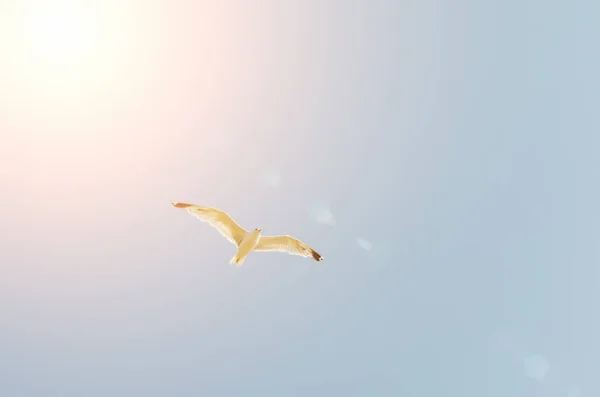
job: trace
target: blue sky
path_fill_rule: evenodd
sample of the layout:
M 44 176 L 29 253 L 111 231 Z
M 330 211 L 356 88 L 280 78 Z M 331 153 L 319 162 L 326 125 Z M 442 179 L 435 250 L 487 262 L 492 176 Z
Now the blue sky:
M 120 82 L 61 99 L 21 88 L 8 73 L 0 79 L 7 89 L 0 93 L 0 169 L 0 266 L 0 395 L 13 397 L 122 396 L 368 396 L 593 396 L 599 394 L 598 261 L 598 119 L 595 112 L 599 97 L 598 6 L 586 1 L 456 1 L 263 1 L 250 3 L 129 5 L 126 11 L 137 18 L 126 61 L 115 73 Z M 253 253 L 240 270 L 227 264 L 235 249 L 216 232 L 168 203 L 176 199 L 225 209 L 245 228 L 263 227 L 265 234 L 293 234 L 325 256 L 323 263 L 281 254 Z M 551 368 L 537 379 L 526 375 L 537 368 L 525 368 L 532 355 L 541 354 Z M 334 226 L 316 223 L 313 212 L 327 208 L 337 220 Z M 281 176 L 276 187 L 264 182 L 269 171 Z M 373 243 L 370 252 L 357 245 L 357 237 Z

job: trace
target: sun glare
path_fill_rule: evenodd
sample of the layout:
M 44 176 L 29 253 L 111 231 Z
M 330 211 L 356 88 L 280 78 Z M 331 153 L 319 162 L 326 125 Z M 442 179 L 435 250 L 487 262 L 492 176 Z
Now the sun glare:
M 7 68 L 5 75 L 10 76 L 11 85 L 22 95 L 32 99 L 49 100 L 53 102 L 65 100 L 74 102 L 77 98 L 92 97 L 103 92 L 109 92 L 122 84 L 119 78 L 135 59 L 129 50 L 137 28 L 136 20 L 131 15 L 127 0 L 97 2 L 88 0 L 24 0 L 15 4 L 5 16 L 0 15 L 0 45 L 4 50 Z
M 30 42 L 34 54 L 49 61 L 62 62 L 69 62 L 84 56 L 93 46 L 95 40 L 96 28 L 92 11 L 72 2 L 57 3 L 47 2 L 31 10 L 28 27 Z

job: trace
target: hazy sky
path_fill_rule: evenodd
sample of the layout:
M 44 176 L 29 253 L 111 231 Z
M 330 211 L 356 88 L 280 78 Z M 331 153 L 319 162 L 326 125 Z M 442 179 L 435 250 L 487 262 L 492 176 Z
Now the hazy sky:
M 0 395 L 9 397 L 320 396 L 592 397 L 600 395 L 600 343 L 598 245 L 600 215 L 599 98 L 598 6 L 592 1 L 477 1 L 467 0 L 353 1 L 105 1 L 83 6 L 81 1 L 2 1 L 0 13 Z M 326 258 L 323 262 L 277 253 L 252 253 L 240 270 L 227 263 L 236 249 L 213 229 L 170 205 L 171 199 L 224 208 L 245 228 L 263 227 L 265 234 L 293 234 L 311 245 Z

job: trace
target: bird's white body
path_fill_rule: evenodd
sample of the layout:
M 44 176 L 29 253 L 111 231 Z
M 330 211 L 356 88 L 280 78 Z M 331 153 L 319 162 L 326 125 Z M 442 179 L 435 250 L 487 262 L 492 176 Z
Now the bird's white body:
M 261 236 L 262 229 L 255 229 L 252 231 L 247 231 L 236 223 L 228 214 L 223 211 L 208 207 L 184 203 L 172 202 L 174 207 L 187 209 L 191 214 L 208 223 L 216 229 L 232 243 L 239 248 L 236 253 L 229 263 L 238 266 L 242 266 L 249 253 L 253 251 L 277 251 L 305 257 L 311 257 L 317 261 L 323 260 L 323 257 L 303 242 L 293 237 L 287 235 L 279 236 Z
M 245 259 L 251 251 L 252 252 L 256 247 L 260 239 L 261 230 L 254 230 L 245 234 L 238 248 L 238 251 L 230 261 L 229 264 L 235 264 L 239 266 L 243 265 Z

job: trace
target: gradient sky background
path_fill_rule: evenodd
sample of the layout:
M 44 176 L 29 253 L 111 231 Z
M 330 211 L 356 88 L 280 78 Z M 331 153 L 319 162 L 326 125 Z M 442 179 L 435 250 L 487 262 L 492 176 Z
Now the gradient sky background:
M 599 7 L 592 1 L 475 1 L 471 0 L 335 1 L 136 2 L 109 0 L 92 6 L 96 34 L 76 57 L 41 55 L 30 47 L 34 2 L 0 2 L 0 395 L 9 397 L 332 396 L 583 397 L 600 395 L 598 224 L 600 217 L 598 106 L 600 88 Z M 235 248 L 208 226 L 169 205 L 171 199 L 224 208 L 245 228 L 262 227 L 265 234 L 291 233 L 312 245 L 325 257 L 324 263 L 282 254 L 253 254 L 240 270 L 228 264 Z M 334 215 L 335 226 L 315 221 L 325 210 Z M 370 251 L 357 244 L 357 237 L 373 243 Z

